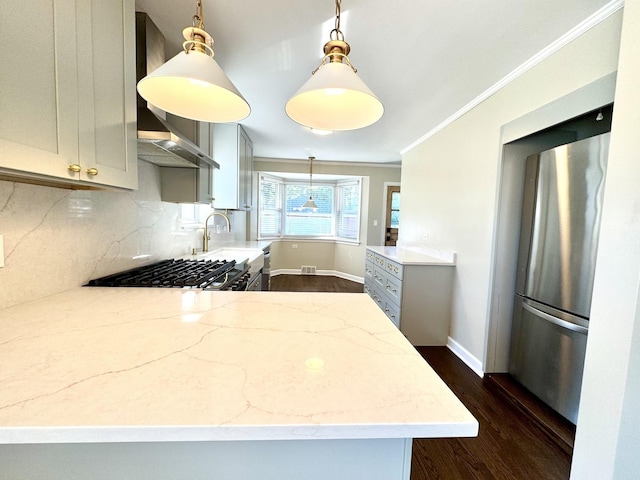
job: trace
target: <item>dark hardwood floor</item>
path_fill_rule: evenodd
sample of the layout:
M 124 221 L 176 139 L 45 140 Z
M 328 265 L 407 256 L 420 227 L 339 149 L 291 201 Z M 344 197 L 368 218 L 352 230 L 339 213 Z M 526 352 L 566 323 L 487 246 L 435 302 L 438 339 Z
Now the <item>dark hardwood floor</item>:
M 278 275 L 270 278 L 270 290 L 275 291 L 292 291 L 313 292 L 311 291 L 326 292 L 363 293 L 363 285 L 359 283 L 333 276 L 305 275 Z
M 448 480 L 464 479 L 493 480 L 565 480 L 569 478 L 571 454 L 548 435 L 535 418 L 516 406 L 511 400 L 492 385 L 489 379 L 481 379 L 446 347 L 417 347 L 419 352 L 477 419 L 480 425 L 478 438 L 442 439 L 415 439 L 413 446 L 412 469 L 411 480 L 439 479 Z
M 569 476 L 573 436 L 575 432 L 569 423 L 560 418 L 521 388 L 514 387 L 507 377 L 499 375 L 480 378 L 446 347 L 417 347 L 418 351 L 476 418 L 479 422 L 479 436 L 475 438 L 431 439 L 414 439 L 413 447 L 411 480 L 567 480 Z M 362 284 L 334 277 L 289 275 L 280 275 L 271 278 L 271 289 L 278 291 L 302 291 L 363 292 Z

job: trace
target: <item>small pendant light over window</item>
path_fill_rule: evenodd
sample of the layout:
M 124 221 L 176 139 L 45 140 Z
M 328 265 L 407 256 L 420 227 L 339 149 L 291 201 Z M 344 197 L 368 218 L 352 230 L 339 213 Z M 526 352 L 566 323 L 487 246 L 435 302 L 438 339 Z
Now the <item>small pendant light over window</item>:
M 344 40 L 344 35 L 340 29 L 341 0 L 336 0 L 336 16 L 335 27 L 330 33 L 330 41 L 324 45 L 324 56 L 319 67 L 312 72 L 312 76 L 295 94 L 286 104 L 285 111 L 292 120 L 307 127 L 329 131 L 353 130 L 371 125 L 382 117 L 384 109 L 382 104 L 375 95 L 358 76 L 348 57 L 350 46 Z
M 249 105 L 213 58 L 213 39 L 204 29 L 204 22 L 201 0 L 197 0 L 197 12 L 193 17 L 192 27 L 188 27 L 183 30 L 184 41 L 183 46 L 184 50 L 138 82 L 137 89 L 141 96 L 150 103 L 167 112 L 183 117 L 205 122 L 237 122 L 247 117 L 251 111 Z
M 309 194 L 309 198 L 305 204 L 304 203 L 303 208 L 316 209 L 318 208 L 312 197 L 312 170 L 313 160 L 316 158 L 311 156 L 309 157 L 310 167 L 310 179 Z

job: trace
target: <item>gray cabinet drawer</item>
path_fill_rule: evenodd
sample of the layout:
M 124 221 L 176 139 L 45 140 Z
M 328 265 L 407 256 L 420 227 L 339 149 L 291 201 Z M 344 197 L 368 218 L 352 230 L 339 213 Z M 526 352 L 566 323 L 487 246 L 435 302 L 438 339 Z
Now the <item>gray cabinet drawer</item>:
M 373 274 L 373 278 L 374 284 L 382 291 L 386 290 L 386 280 L 387 276 L 384 268 L 374 265 Z
M 373 280 L 374 274 L 374 266 L 373 262 L 367 261 L 365 263 L 365 283 L 367 279 Z
M 385 268 L 387 273 L 393 276 L 398 279 L 403 280 L 403 266 L 398 263 L 388 259 L 385 259 Z
M 385 268 L 386 261 L 385 257 L 381 256 L 378 254 L 374 254 L 374 260 L 375 266 L 377 266 L 384 270 Z
M 364 285 L 364 293 L 365 293 L 370 296 L 372 295 L 371 291 L 372 291 L 371 283 L 365 280 Z
M 372 289 L 371 290 L 371 297 L 382 310 L 384 310 L 386 302 L 386 299 L 383 293 L 382 295 L 379 290 L 374 288 Z
M 387 299 L 385 302 L 384 311 L 387 316 L 396 326 L 396 327 L 400 328 L 400 316 L 401 310 L 399 306 L 392 302 Z
M 375 259 L 375 253 L 370 250 L 366 250 L 366 261 L 369 262 L 374 263 Z
M 400 304 L 402 296 L 402 282 L 394 277 L 387 275 L 385 281 L 385 292 L 395 303 Z
M 367 281 L 367 279 L 365 279 L 364 288 L 364 293 L 366 293 L 370 296 L 373 297 L 374 288 L 372 280 Z

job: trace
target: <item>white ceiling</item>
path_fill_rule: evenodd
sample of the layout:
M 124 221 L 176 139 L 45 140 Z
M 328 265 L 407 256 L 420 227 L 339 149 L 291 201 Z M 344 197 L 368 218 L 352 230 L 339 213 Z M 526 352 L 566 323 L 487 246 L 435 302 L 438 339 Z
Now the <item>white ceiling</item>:
M 341 29 L 351 47 L 350 59 L 361 77 L 383 103 L 385 110 L 382 120 L 367 128 L 320 137 L 309 132 L 288 118 L 284 110 L 285 103 L 309 77 L 322 58 L 322 48 L 334 26 L 336 0 L 203 0 L 205 28 L 214 38 L 215 58 L 251 106 L 252 112 L 242 123 L 254 143 L 254 156 L 303 160 L 312 155 L 319 160 L 384 163 L 399 162 L 403 150 L 480 95 L 529 59 L 607 4 L 610 0 L 413 0 L 393 1 L 371 0 L 343 0 Z M 167 59 L 181 49 L 183 27 L 190 26 L 196 10 L 196 0 L 136 0 L 137 10 L 147 12 L 166 37 Z

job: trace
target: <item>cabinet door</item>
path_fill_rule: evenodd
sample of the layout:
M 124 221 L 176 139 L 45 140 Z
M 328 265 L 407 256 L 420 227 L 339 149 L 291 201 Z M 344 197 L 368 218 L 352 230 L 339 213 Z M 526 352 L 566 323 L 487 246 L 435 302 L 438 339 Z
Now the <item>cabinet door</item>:
M 250 210 L 252 206 L 252 184 L 253 162 L 253 146 L 251 141 L 244 130 L 240 127 L 241 136 L 244 138 L 244 154 L 242 158 L 242 163 L 241 170 L 243 187 L 243 194 L 244 208 Z
M 197 203 L 210 204 L 214 201 L 214 180 L 215 168 L 209 164 L 204 162 L 200 165 L 199 172 L 198 188 Z M 208 156 L 213 157 L 212 142 L 212 127 L 210 123 L 204 122 L 198 122 L 198 133 L 197 144 Z
M 79 134 L 81 167 L 80 180 L 125 188 L 137 188 L 136 100 L 135 93 L 135 11 L 134 0 L 94 0 L 90 2 L 77 2 L 77 45 L 78 57 Z
M 252 194 L 251 184 L 252 180 L 253 147 L 250 139 L 239 124 L 215 124 L 215 154 L 214 158 L 220 165 L 220 169 L 215 175 L 215 194 L 216 200 L 213 207 L 220 209 L 245 210 L 251 208 Z
M 214 128 L 214 134 L 215 140 L 214 144 L 215 152 L 214 160 L 220 165 L 220 169 L 215 176 L 215 198 L 214 207 L 220 209 L 230 209 L 234 210 L 239 208 L 239 190 L 238 132 L 239 126 L 236 124 L 216 124 Z
M 9 173 L 13 171 L 35 173 L 70 180 L 79 178 L 79 174 L 68 171 L 68 166 L 78 162 L 78 110 L 76 64 L 76 21 L 75 2 L 71 0 L 38 0 L 27 2 L 20 0 L 3 0 L 0 22 L 0 111 L 0 168 Z

